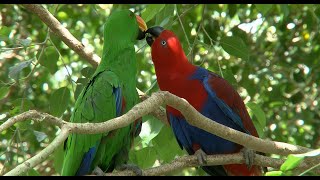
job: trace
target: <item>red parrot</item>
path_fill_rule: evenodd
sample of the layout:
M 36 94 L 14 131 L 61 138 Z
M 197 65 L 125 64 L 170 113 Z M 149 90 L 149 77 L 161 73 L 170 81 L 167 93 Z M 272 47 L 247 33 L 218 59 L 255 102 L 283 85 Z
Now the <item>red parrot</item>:
M 149 34 L 146 39 L 151 49 L 152 60 L 155 68 L 158 84 L 161 90 L 169 92 L 187 100 L 195 109 L 203 115 L 219 123 L 242 132 L 258 137 L 258 134 L 240 96 L 234 88 L 224 79 L 218 75 L 206 69 L 194 65 L 189 62 L 182 48 L 180 41 L 174 33 L 159 26 L 147 29 L 146 33 Z M 190 155 L 194 154 L 198 155 L 199 162 L 207 154 L 226 154 L 240 152 L 243 146 L 224 139 L 189 124 L 180 112 L 172 107 L 166 106 L 167 116 L 176 138 L 181 148 L 185 148 Z M 263 169 L 258 166 L 251 166 L 249 162 L 248 164 L 235 164 L 219 166 L 201 166 L 209 175 L 263 175 Z

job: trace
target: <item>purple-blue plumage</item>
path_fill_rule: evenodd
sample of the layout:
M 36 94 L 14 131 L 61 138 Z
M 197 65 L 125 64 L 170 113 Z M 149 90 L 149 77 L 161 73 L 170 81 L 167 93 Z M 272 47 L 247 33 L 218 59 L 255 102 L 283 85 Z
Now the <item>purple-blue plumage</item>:
M 169 92 L 187 100 L 195 109 L 205 116 L 219 123 L 251 135 L 258 137 L 257 132 L 242 100 L 240 96 L 230 84 L 223 78 L 203 68 L 197 67 L 190 63 L 184 53 L 179 40 L 170 30 L 163 30 L 155 33 L 155 39 L 151 41 L 152 55 L 152 59 L 154 63 L 158 83 L 161 90 Z M 207 154 L 225 154 L 239 152 L 242 146 L 216 136 L 187 123 L 185 119 L 179 111 L 167 105 L 167 113 L 171 126 L 180 146 L 186 149 L 189 154 L 193 154 L 200 149 Z M 215 175 L 262 175 L 262 171 L 260 167 L 254 166 L 249 170 L 245 164 L 231 164 L 233 165 L 215 166 L 206 166 L 202 168 L 210 174 Z

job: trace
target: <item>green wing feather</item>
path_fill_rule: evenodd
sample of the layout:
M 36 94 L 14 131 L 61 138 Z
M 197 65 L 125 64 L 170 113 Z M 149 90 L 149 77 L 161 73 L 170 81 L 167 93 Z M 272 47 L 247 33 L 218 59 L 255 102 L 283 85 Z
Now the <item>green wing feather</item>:
M 113 88 L 121 87 L 125 106 L 121 114 L 125 113 L 133 107 L 139 101 L 138 94 L 136 90 L 135 75 L 134 71 L 122 69 L 128 65 L 130 68 L 135 68 L 132 63 L 135 59 L 134 48 L 125 48 L 120 54 L 116 54 L 115 59 L 122 58 L 121 62 L 126 62 L 127 64 L 120 68 L 111 70 L 105 70 L 101 72 L 97 71 L 94 76 L 80 94 L 76 102 L 74 112 L 71 117 L 71 122 L 79 123 L 94 122 L 101 122 L 105 120 L 111 119 L 116 117 L 116 100 L 113 92 Z M 128 153 L 132 144 L 133 137 L 131 136 L 136 130 L 132 123 L 132 125 L 103 134 L 95 134 L 91 135 L 85 134 L 73 134 L 68 137 L 65 152 L 65 157 L 61 175 L 75 175 L 80 165 L 84 155 L 90 148 L 96 146 L 97 150 L 92 164 L 91 171 L 94 167 L 98 166 L 105 171 L 112 171 L 115 166 L 125 163 L 128 159 Z M 112 65 L 115 67 L 118 65 L 114 64 Z
M 112 171 L 114 167 L 126 163 L 128 159 L 128 154 L 133 142 L 132 134 L 139 134 L 135 132 L 136 130 L 133 123 L 126 127 L 112 131 L 107 136 L 103 137 L 98 151 L 95 159 L 93 163 L 93 166 L 99 165 L 100 168 L 108 172 Z M 136 90 L 136 60 L 134 48 L 128 42 L 128 47 L 123 49 L 112 57 L 109 58 L 117 59 L 109 66 L 115 68 L 112 69 L 118 76 L 120 80 L 124 104 L 121 115 L 130 110 L 133 106 L 139 102 L 139 98 L 138 94 Z
M 94 76 L 83 90 L 79 96 L 76 102 L 74 112 L 71 117 L 70 122 L 78 123 L 95 122 L 99 122 L 116 117 L 116 102 L 115 97 L 113 93 L 113 88 L 119 87 L 119 83 L 118 78 L 113 72 L 109 71 L 103 71 Z M 65 157 L 62 170 L 62 175 L 75 175 L 81 162 L 84 155 L 91 147 L 98 146 L 100 142 L 103 135 L 108 135 L 107 134 L 94 134 L 90 135 L 86 134 L 73 134 L 69 136 L 67 141 Z
M 123 11 L 113 12 L 104 25 L 104 42 L 102 60 L 91 80 L 83 90 L 76 101 L 74 112 L 71 117 L 71 122 L 81 123 L 94 122 L 99 122 L 114 118 L 116 117 L 116 101 L 113 89 L 119 87 L 122 92 L 122 97 L 125 102 L 121 114 L 125 113 L 133 107 L 138 102 L 139 98 L 136 89 L 136 75 L 137 71 L 134 44 L 138 35 L 138 24 L 134 15 L 130 10 L 121 10 Z M 92 169 L 98 166 L 105 171 L 112 171 L 114 167 L 128 161 L 128 153 L 132 144 L 133 139 L 132 134 L 137 134 L 134 126 L 132 125 L 103 134 L 95 134 L 91 135 L 85 134 L 73 134 L 69 136 L 66 145 L 64 160 L 61 175 L 75 175 L 78 170 L 84 156 L 89 149 L 95 146 L 97 150 L 90 168 Z

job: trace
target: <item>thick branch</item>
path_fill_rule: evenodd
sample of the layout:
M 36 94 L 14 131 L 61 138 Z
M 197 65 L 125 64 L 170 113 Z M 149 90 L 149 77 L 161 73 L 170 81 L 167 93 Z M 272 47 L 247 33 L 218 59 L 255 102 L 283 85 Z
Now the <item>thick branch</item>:
M 186 156 L 180 157 L 167 164 L 163 164 L 157 167 L 154 167 L 143 170 L 142 173 L 143 176 L 155 176 L 164 175 L 176 172 L 185 168 L 192 167 L 199 167 L 200 165 L 198 160 L 195 155 Z M 244 164 L 245 160 L 242 153 L 237 153 L 233 154 L 229 154 L 209 155 L 207 157 L 207 165 L 216 165 L 239 164 Z M 278 170 L 285 160 L 280 159 L 276 159 L 256 154 L 254 160 L 253 165 L 257 165 L 263 167 L 272 167 Z M 106 173 L 105 176 L 135 176 L 136 174 L 130 170 L 121 171 L 110 173 Z M 303 162 L 293 170 L 298 171 L 302 171 L 311 167 L 311 166 Z M 320 173 L 319 169 L 315 172 Z
M 42 6 L 41 5 L 31 4 L 23 4 L 24 7 L 30 11 L 34 13 L 50 28 L 52 32 L 60 38 L 64 43 L 78 54 L 83 58 L 87 60 L 92 66 L 96 67 L 100 61 L 100 57 L 84 47 L 82 43 L 79 41 L 64 27 L 62 25 L 51 13 Z
M 15 116 L 9 119 L 0 126 L 0 132 L 5 131 L 3 130 L 7 129 L 15 124 L 15 123 L 24 121 L 32 119 L 40 122 L 44 120 L 44 121 L 48 121 L 51 124 L 56 125 L 60 127 L 62 127 L 62 125 L 67 123 L 67 122 L 55 117 L 51 115 L 46 113 L 38 112 L 35 110 L 31 110 L 26 112 L 25 112 Z
M 55 125 L 59 126 L 62 130 L 55 140 L 38 154 L 15 168 L 5 175 L 18 175 L 32 168 L 47 158 L 67 137 L 71 133 L 84 133 L 89 134 L 100 133 L 116 129 L 127 126 L 136 119 L 155 111 L 162 105 L 169 105 L 181 111 L 189 123 L 194 126 L 198 127 L 225 139 L 232 141 L 254 150 L 261 152 L 284 155 L 302 153 L 311 151 L 311 149 L 280 142 L 276 142 L 260 139 L 232 129 L 217 123 L 201 115 L 191 106 L 185 100 L 178 97 L 167 92 L 157 92 L 144 101 L 138 104 L 126 114 L 120 117 L 101 123 L 82 123 L 69 123 L 45 113 L 41 113 L 34 111 L 29 111 L 16 116 L 8 120 L 0 126 L 0 132 L 8 128 L 17 122 L 20 122 L 28 119 L 43 120 Z M 68 46 L 94 66 L 96 66 L 100 60 L 100 57 L 85 49 L 85 47 L 65 28 L 61 24 L 52 14 L 40 5 L 24 4 L 23 6 L 30 11 L 38 15 L 39 18 Z M 313 164 L 316 160 L 319 164 L 319 158 L 313 158 Z M 161 111 L 159 117 L 165 117 Z M 276 163 L 278 168 L 283 163 Z M 269 166 L 274 166 L 271 162 Z M 239 161 L 243 162 L 243 160 L 236 159 Z M 179 162 L 174 161 L 173 163 L 178 163 Z M 226 160 L 224 157 L 224 163 Z
M 45 113 L 39 113 L 38 116 L 36 111 L 28 111 L 9 119 L 3 124 L 0 127 L 0 132 L 8 128 L 16 122 L 19 122 L 27 119 L 32 118 L 48 121 L 50 123 L 69 130 L 69 133 L 76 133 L 93 134 L 106 132 L 124 127 L 135 121 L 135 120 L 152 112 L 162 105 L 169 105 L 175 108 L 181 112 L 189 123 L 197 127 L 223 138 L 242 145 L 250 149 L 261 152 L 284 155 L 304 153 L 312 150 L 311 149 L 280 142 L 276 142 L 260 139 L 222 125 L 205 117 L 196 110 L 185 100 L 165 91 L 161 91 L 153 94 L 147 99 L 136 105 L 129 111 L 125 114 L 119 117 L 100 123 L 72 123 L 66 122 Z M 30 164 L 30 166 L 18 166 L 23 169 L 23 173 L 37 164 Z M 311 164 L 319 163 L 319 158 L 312 158 Z M 42 155 L 42 160 L 44 159 L 45 155 Z M 22 171 L 13 171 L 17 173 Z M 50 144 L 50 146 L 56 147 L 55 146 Z M 56 141 L 51 143 L 57 143 Z
M 190 124 L 211 133 L 228 140 L 239 144 L 247 147 L 256 151 L 267 153 L 271 153 L 275 154 L 286 155 L 294 153 L 304 153 L 310 151 L 310 149 L 285 143 L 279 142 L 275 142 L 261 139 L 227 127 L 220 124 L 206 117 L 199 113 L 196 109 L 189 105 L 187 101 L 167 92 L 161 94 L 165 100 L 165 103 L 173 107 L 174 107 L 182 113 L 188 122 Z
M 164 108 L 161 106 L 159 106 L 159 108 L 152 112 L 150 114 L 160 120 L 164 125 L 169 126 L 170 126 L 170 125 L 167 118 L 165 108 Z M 147 100 L 146 99 L 150 97 L 143 92 L 137 88 L 138 93 L 141 101 Z

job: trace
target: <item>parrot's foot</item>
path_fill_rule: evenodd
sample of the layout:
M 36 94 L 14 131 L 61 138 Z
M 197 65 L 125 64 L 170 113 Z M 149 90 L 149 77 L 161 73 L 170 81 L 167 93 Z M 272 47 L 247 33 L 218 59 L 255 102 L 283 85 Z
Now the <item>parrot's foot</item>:
M 243 154 L 244 160 L 245 158 L 245 163 L 248 169 L 252 169 L 251 168 L 254 162 L 255 155 L 255 151 L 244 147 L 244 148 L 241 149 L 241 151 Z
M 105 173 L 97 166 L 93 171 L 92 174 L 98 176 L 104 176 Z
M 197 158 L 200 165 L 203 166 L 207 164 L 207 154 L 201 149 L 198 150 L 193 154 L 196 155 Z
M 131 164 L 123 164 L 121 165 L 116 169 L 120 171 L 128 170 L 133 172 L 138 176 L 142 176 L 142 171 L 137 165 Z

